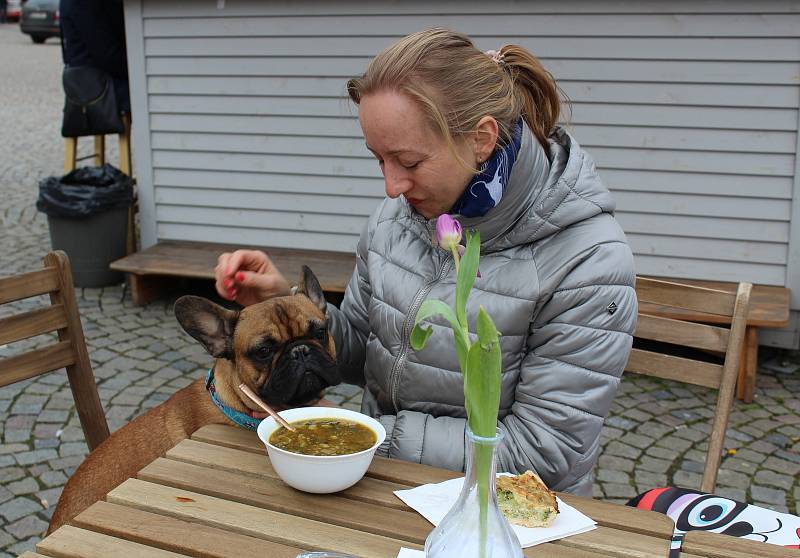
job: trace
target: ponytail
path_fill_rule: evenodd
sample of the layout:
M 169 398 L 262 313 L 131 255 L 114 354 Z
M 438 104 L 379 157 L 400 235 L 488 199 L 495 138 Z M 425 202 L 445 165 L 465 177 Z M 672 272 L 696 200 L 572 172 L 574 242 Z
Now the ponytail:
M 547 150 L 549 145 L 547 139 L 559 119 L 561 106 L 561 98 L 554 78 L 542 65 L 537 58 L 524 48 L 517 45 L 505 45 L 500 51 L 503 66 L 510 76 L 514 84 L 514 92 L 519 102 L 521 109 L 521 115 L 532 132 L 542 146 Z

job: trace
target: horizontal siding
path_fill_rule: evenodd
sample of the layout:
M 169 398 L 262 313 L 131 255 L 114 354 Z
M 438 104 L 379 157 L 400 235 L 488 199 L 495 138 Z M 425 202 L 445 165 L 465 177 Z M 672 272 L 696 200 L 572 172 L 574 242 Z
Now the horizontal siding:
M 608 14 L 706 14 L 710 13 L 729 14 L 799 14 L 800 10 L 795 0 L 764 0 L 757 3 L 743 3 L 726 0 L 707 0 L 702 2 L 674 1 L 668 4 L 660 0 L 643 0 L 633 3 L 626 1 L 571 0 L 568 4 L 561 0 L 539 0 L 535 2 L 523 2 L 504 0 L 497 0 L 492 4 L 496 9 L 491 15 L 516 13 L 545 14 L 564 13 L 566 7 L 574 13 L 603 15 Z M 230 17 L 271 15 L 284 17 L 301 16 L 334 16 L 355 14 L 361 16 L 365 15 L 365 3 L 361 0 L 340 0 L 335 3 L 301 2 L 290 3 L 280 2 L 264 2 L 260 0 L 227 0 L 223 8 Z M 374 15 L 397 14 L 437 14 L 456 13 L 469 15 L 486 13 L 485 3 L 456 0 L 440 0 L 434 4 L 427 0 L 403 0 L 401 10 L 398 3 L 370 3 L 368 13 Z M 191 11 L 183 10 L 183 4 L 178 0 L 156 2 L 152 0 L 143 6 L 144 17 L 211 17 L 220 15 L 220 6 L 218 0 L 193 1 Z
M 768 108 L 797 108 L 800 96 L 796 85 L 679 84 L 675 83 L 595 82 L 562 80 L 558 83 L 572 100 L 578 102 L 702 105 Z M 345 92 L 345 79 L 340 77 L 294 77 L 278 76 L 272 77 L 156 76 L 148 78 L 148 92 L 155 94 L 249 95 L 263 95 L 266 90 L 274 95 L 329 96 L 342 96 Z
M 443 25 L 467 32 L 482 50 L 518 42 L 536 53 L 569 97 L 563 117 L 582 146 L 588 150 L 617 199 L 617 217 L 628 235 L 640 273 L 785 284 L 796 164 L 800 71 L 800 6 L 795 2 L 660 2 L 591 1 L 495 2 L 488 15 L 485 3 L 452 1 L 388 3 L 338 2 L 264 3 L 253 0 L 227 0 L 221 11 L 213 1 L 192 3 L 191 10 L 176 1 L 144 0 L 144 44 L 157 233 L 162 238 L 352 250 L 366 217 L 383 196 L 379 169 L 364 145 L 355 107 L 345 98 L 345 79 L 362 72 L 371 57 L 398 37 L 426 26 Z
M 311 175 L 302 172 L 290 174 L 272 172 L 268 174 L 226 170 L 211 170 L 155 169 L 154 178 L 158 185 L 200 189 L 220 189 L 229 188 L 237 190 L 256 191 L 288 192 L 292 193 L 301 192 L 308 194 L 326 194 L 337 193 L 344 196 L 357 196 L 383 199 L 384 195 L 382 181 L 372 178 L 364 178 Z
M 271 246 L 346 252 L 354 252 L 358 238 L 351 234 L 340 234 L 332 231 L 318 232 L 303 230 L 269 228 L 263 225 L 256 227 L 244 227 L 239 223 L 233 225 L 221 226 L 206 223 L 194 224 L 176 223 L 159 221 L 156 232 L 159 239 L 167 239 L 247 245 L 254 246 L 264 246 L 266 238 Z
M 740 131 L 755 131 L 768 133 L 774 131 L 795 132 L 798 113 L 796 109 L 768 108 L 764 109 L 748 108 L 747 112 L 735 107 L 675 106 L 644 104 L 632 105 L 601 103 L 581 103 L 573 101 L 563 107 L 565 117 L 574 125 L 612 125 L 625 132 L 629 128 L 648 127 L 679 128 L 691 133 L 713 129 L 723 129 L 731 134 Z M 164 113 L 291 116 L 339 117 L 345 115 L 355 118 L 358 110 L 344 97 L 278 96 L 255 95 L 251 96 L 178 94 L 151 94 L 150 99 L 150 112 L 159 114 Z M 731 130 L 731 122 L 736 122 L 736 129 Z
M 625 231 L 659 236 L 663 235 L 684 237 L 687 243 L 695 242 L 702 244 L 708 239 L 730 239 L 746 241 L 758 241 L 788 243 L 790 237 L 789 232 L 790 228 L 787 222 L 723 218 L 703 216 L 659 214 L 641 212 L 636 209 L 623 209 L 616 211 L 616 216 Z M 706 255 L 710 260 L 718 256 L 710 250 Z
M 332 191 L 328 195 L 287 193 L 280 190 L 274 191 L 264 190 L 260 191 L 234 190 L 230 188 L 216 189 L 189 190 L 182 188 L 159 186 L 155 192 L 158 205 L 233 209 L 262 210 L 296 213 L 302 207 L 302 213 L 323 214 L 344 214 L 355 216 L 368 217 L 378 204 L 379 200 L 357 196 L 344 196 Z
M 753 84 L 754 75 L 773 85 L 796 85 L 800 62 L 685 61 L 659 61 L 656 65 L 650 60 L 576 59 L 550 59 L 541 57 L 542 62 L 558 81 L 624 82 L 660 82 L 728 84 Z M 372 56 L 364 53 L 356 57 L 326 57 L 319 53 L 331 51 L 320 49 L 301 57 L 296 55 L 280 57 L 270 50 L 260 50 L 262 55 L 247 58 L 243 57 L 225 58 L 207 41 L 202 41 L 206 49 L 217 56 L 154 57 L 148 60 L 147 69 L 149 76 L 262 76 L 267 75 L 293 77 L 312 75 L 345 79 L 362 73 Z M 182 38 L 176 42 L 192 52 L 194 45 L 182 45 L 188 41 Z M 220 39 L 216 47 L 228 46 L 228 40 Z M 269 57 L 262 56 L 264 52 L 271 52 Z
M 737 38 L 633 37 L 593 37 L 581 36 L 578 42 L 575 37 L 552 36 L 540 37 L 527 35 L 524 40 L 536 55 L 548 62 L 557 59 L 600 60 L 614 60 L 623 51 L 627 60 L 696 61 L 698 52 L 702 52 L 704 61 L 754 62 L 758 61 L 773 62 L 796 61 L 794 40 L 767 37 Z M 241 50 L 235 51 L 227 46 L 220 52 L 201 45 L 198 53 L 185 50 L 185 43 L 175 39 L 182 37 L 214 36 L 193 31 L 193 23 L 206 22 L 205 27 L 220 27 L 218 19 L 192 21 L 178 28 L 173 26 L 179 34 L 166 37 L 157 33 L 148 34 L 149 59 L 148 69 L 164 68 L 162 59 L 184 55 L 188 57 L 220 57 L 229 52 L 228 59 L 234 61 L 241 59 L 248 61 L 260 56 L 289 57 L 293 60 L 303 56 L 322 57 L 329 60 L 335 57 L 359 57 L 370 56 L 381 49 L 396 36 L 366 37 L 358 33 L 338 37 L 314 35 L 312 41 L 307 37 L 279 36 L 270 38 L 264 27 L 264 17 L 259 20 L 260 30 L 248 36 L 241 30 L 238 39 L 249 39 L 234 44 Z M 488 37 L 472 35 L 481 44 L 504 44 L 520 38 L 507 35 Z M 166 25 L 172 25 L 172 20 L 155 20 Z M 252 43 L 250 37 L 258 37 L 259 43 Z M 179 49 L 168 49 L 170 45 Z M 260 50 L 267 46 L 270 50 Z

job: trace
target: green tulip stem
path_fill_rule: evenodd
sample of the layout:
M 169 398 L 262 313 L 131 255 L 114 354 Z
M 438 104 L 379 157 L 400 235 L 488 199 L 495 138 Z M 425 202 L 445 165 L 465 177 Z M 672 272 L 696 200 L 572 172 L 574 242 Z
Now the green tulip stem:
M 455 264 L 456 275 L 458 275 L 460 267 L 460 256 L 456 245 L 452 245 L 450 248 L 453 255 L 454 260 Z

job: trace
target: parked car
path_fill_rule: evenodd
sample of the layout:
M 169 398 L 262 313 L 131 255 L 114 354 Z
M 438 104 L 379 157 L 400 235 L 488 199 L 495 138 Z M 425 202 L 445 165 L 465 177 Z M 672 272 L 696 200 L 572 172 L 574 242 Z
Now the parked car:
M 44 43 L 48 37 L 60 37 L 59 12 L 59 4 L 58 0 L 28 0 L 23 5 L 20 23 L 21 32 L 29 35 L 34 43 Z
M 20 19 L 23 0 L 8 0 L 7 2 L 6 15 L 7 21 L 17 21 Z

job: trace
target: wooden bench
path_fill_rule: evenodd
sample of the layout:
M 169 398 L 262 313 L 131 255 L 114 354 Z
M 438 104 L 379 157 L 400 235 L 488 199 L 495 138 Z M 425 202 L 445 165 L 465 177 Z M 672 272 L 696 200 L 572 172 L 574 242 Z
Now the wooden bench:
M 748 403 L 752 402 L 756 378 L 758 359 L 758 328 L 781 328 L 789 324 L 789 288 L 754 284 L 750 301 L 743 353 L 737 384 L 736 397 Z M 640 305 L 639 313 L 703 323 L 729 325 L 730 321 L 721 316 L 644 303 Z M 671 279 L 656 277 L 660 279 L 734 293 L 736 292 L 737 283 L 686 279 Z
M 214 279 L 214 268 L 220 254 L 248 247 L 240 245 L 229 245 L 213 243 L 165 240 L 145 249 L 113 262 L 109 267 L 127 274 L 134 304 L 144 305 L 159 297 L 168 285 L 169 278 Z M 322 251 L 279 248 L 251 247 L 250 248 L 265 250 L 290 283 L 300 281 L 302 265 L 308 265 L 316 275 L 325 293 L 334 299 L 341 298 L 355 266 L 355 253 L 338 253 Z
M 243 248 L 239 245 L 181 241 L 160 241 L 156 245 L 113 262 L 111 268 L 128 274 L 133 300 L 136 305 L 146 304 L 161 295 L 169 278 L 213 279 L 217 258 L 221 253 Z M 737 386 L 737 397 L 747 402 L 752 402 L 757 368 L 758 346 L 758 328 L 784 328 L 789 322 L 789 289 L 782 287 L 754 285 L 747 321 L 744 353 Z M 312 250 L 262 247 L 290 282 L 300 278 L 302 264 L 309 265 L 317 276 L 323 289 L 335 304 L 340 301 L 355 265 L 354 253 L 338 253 Z M 719 316 L 645 304 L 639 309 L 643 313 L 713 324 L 730 324 Z M 659 278 L 712 289 L 735 292 L 737 283 L 695 280 Z

